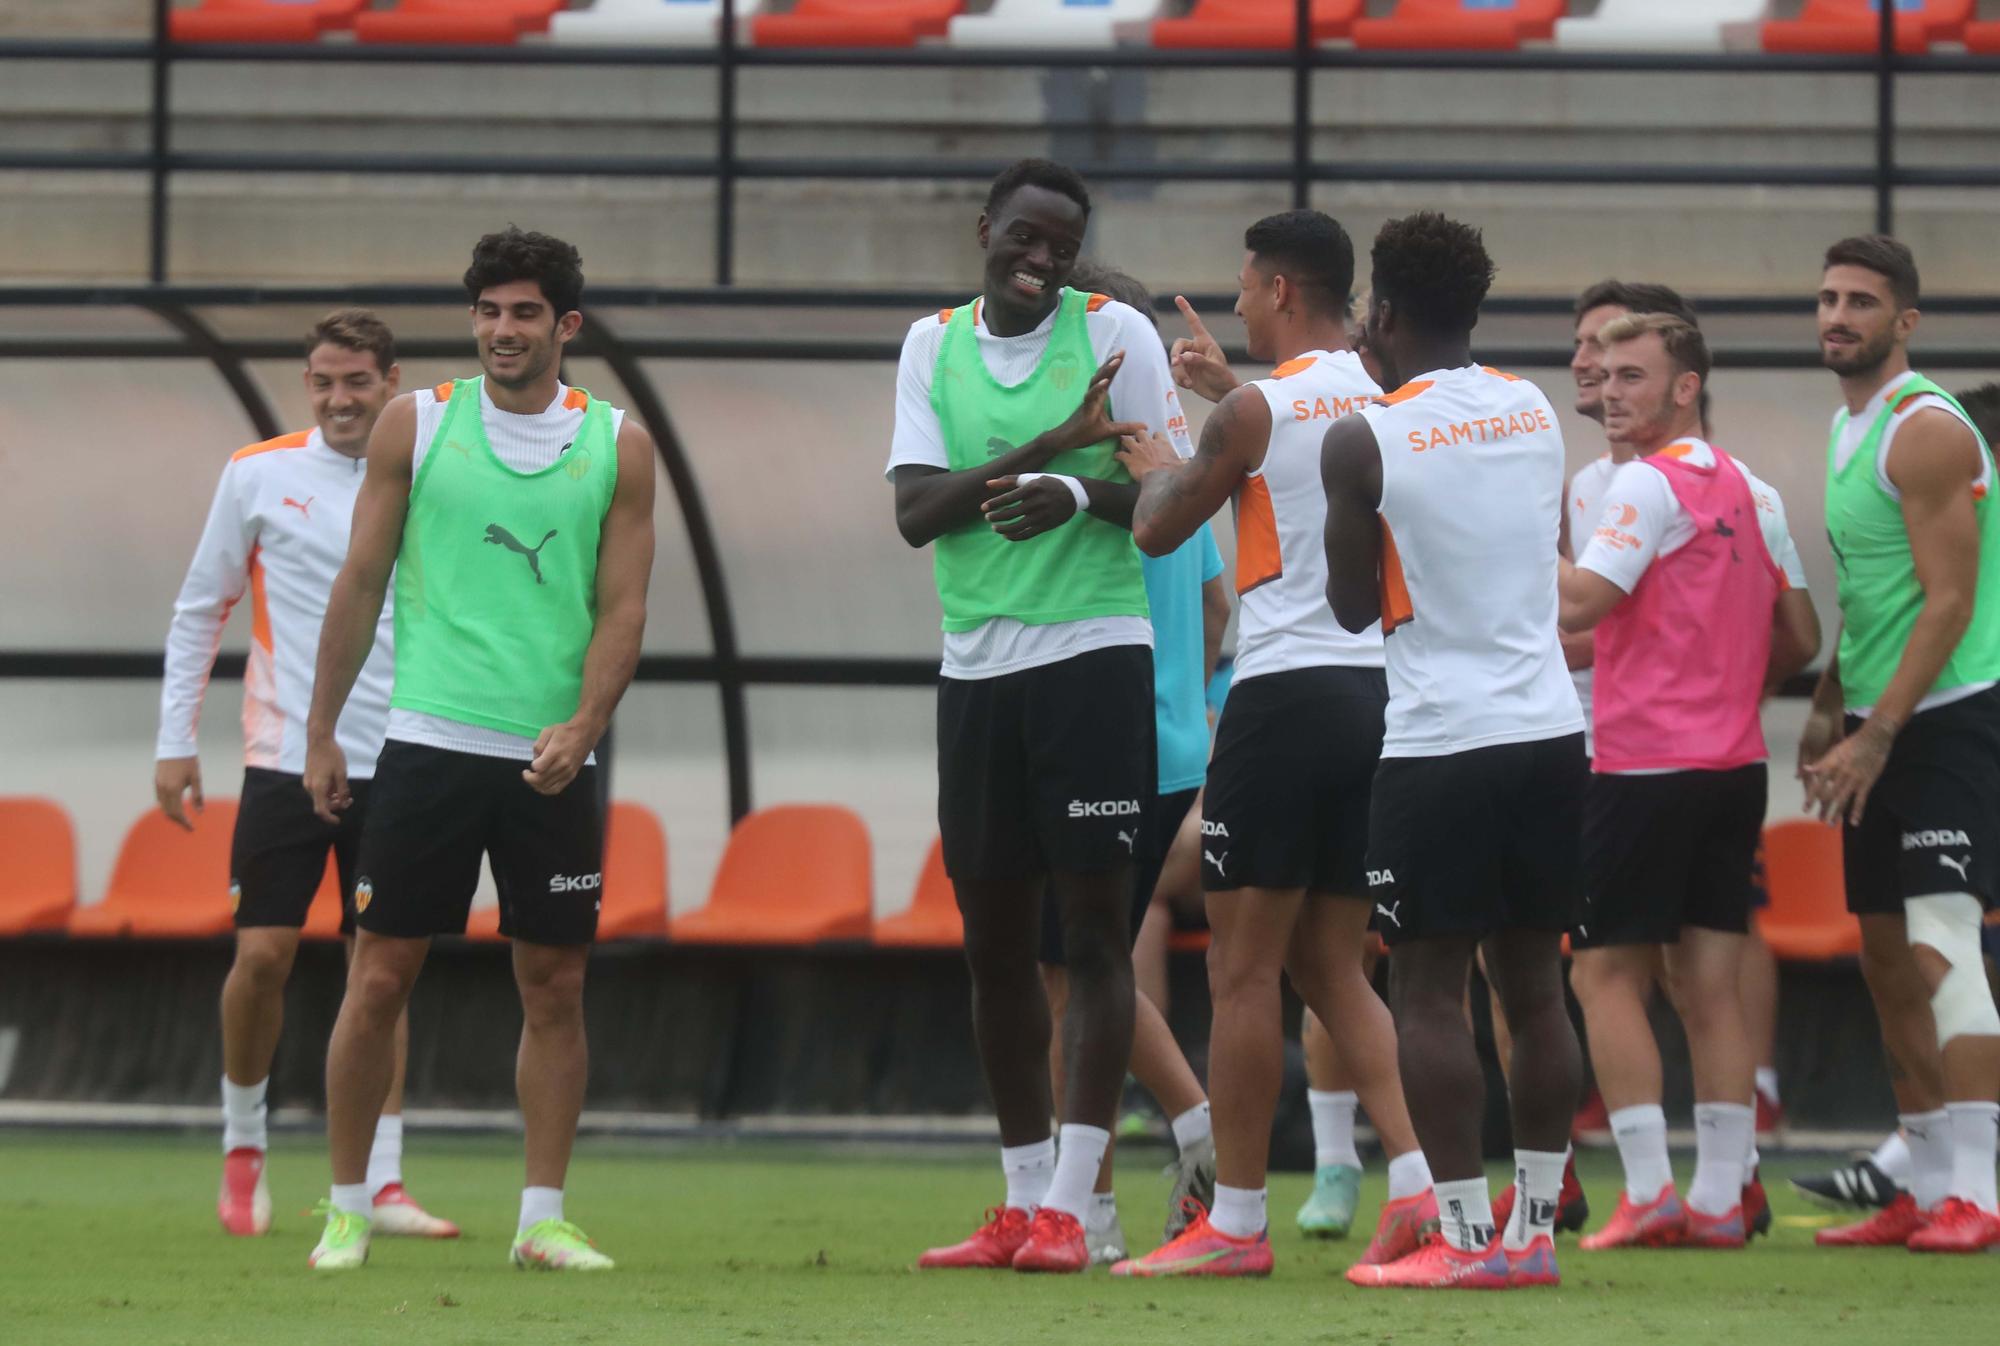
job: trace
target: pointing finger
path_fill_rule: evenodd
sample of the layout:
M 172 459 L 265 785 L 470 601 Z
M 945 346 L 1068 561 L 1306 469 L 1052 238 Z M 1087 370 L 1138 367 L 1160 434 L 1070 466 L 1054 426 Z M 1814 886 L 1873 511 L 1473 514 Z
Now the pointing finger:
M 1175 303 L 1182 316 L 1197 337 L 1205 340 L 1210 338 L 1207 330 L 1191 304 L 1184 296 L 1175 295 Z

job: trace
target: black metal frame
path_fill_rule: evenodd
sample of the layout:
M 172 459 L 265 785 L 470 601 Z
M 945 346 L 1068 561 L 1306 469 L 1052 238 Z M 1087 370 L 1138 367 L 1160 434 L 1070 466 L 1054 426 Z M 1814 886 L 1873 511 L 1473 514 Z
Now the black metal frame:
M 1110 181 L 1265 181 L 1289 183 L 1294 204 L 1307 204 L 1314 183 L 1338 181 L 1856 186 L 1874 189 L 1878 228 L 1891 229 L 1898 187 L 2000 186 L 2000 169 L 1908 168 L 1896 162 L 1894 84 L 1898 74 L 2000 73 L 2000 60 L 1950 56 L 1905 57 L 1893 49 L 1893 8 L 1884 5 L 1878 51 L 1868 56 L 1383 52 L 1316 47 L 1310 38 L 1310 0 L 1298 0 L 1290 50 L 1215 52 L 1129 48 L 1093 51 L 969 51 L 945 48 L 861 51 L 743 48 L 735 38 L 735 0 L 722 0 L 721 41 L 713 48 L 454 47 L 187 45 L 168 37 L 169 0 L 153 0 L 154 34 L 131 41 L 0 41 L 0 61 L 39 58 L 150 63 L 151 93 L 149 148 L 136 152 L 0 152 L 0 169 L 137 169 L 150 175 L 147 285 L 0 287 L 0 306 L 133 306 L 154 314 L 180 338 L 0 339 L 0 358 L 205 359 L 214 366 L 260 436 L 282 429 L 244 361 L 296 357 L 294 341 L 228 340 L 200 319 L 198 308 L 276 304 L 458 305 L 465 301 L 455 287 L 406 285 L 262 287 L 170 284 L 168 259 L 172 175 L 189 171 L 328 171 L 713 177 L 717 190 L 713 288 L 596 286 L 575 357 L 604 359 L 655 440 L 685 522 L 714 650 L 709 656 L 645 656 L 636 675 L 643 681 L 713 683 L 719 692 L 731 818 L 752 808 L 748 686 L 925 687 L 937 677 L 934 660 L 744 655 L 739 647 L 719 549 L 690 458 L 641 360 L 649 358 L 739 358 L 878 361 L 897 358 L 895 341 L 621 336 L 604 316 L 606 309 L 682 305 L 929 309 L 956 297 L 898 290 L 798 291 L 734 286 L 735 189 L 740 180 L 796 178 L 978 180 L 1001 166 L 976 160 L 747 158 L 736 153 L 738 75 L 743 67 L 824 66 L 895 68 L 1018 66 L 1093 68 L 1261 69 L 1291 74 L 1290 154 L 1281 162 L 1076 164 L 1087 177 Z M 1352 69 L 1873 74 L 1878 88 L 1873 167 L 1698 166 L 1335 162 L 1312 157 L 1311 88 L 1315 71 Z M 184 152 L 172 148 L 171 88 L 175 64 L 189 60 L 397 64 L 427 62 L 566 66 L 713 67 L 717 73 L 717 141 L 714 157 L 521 158 Z M 156 679 L 163 663 L 155 652 L 0 650 L 0 678 Z M 1817 368 L 1817 352 L 1801 348 L 1732 346 L 1716 352 L 1724 367 Z M 1809 301 L 1763 295 L 1703 302 L 1710 314 L 1805 314 Z M 1482 358 L 1529 367 L 1565 364 L 1567 347 L 1482 348 Z M 1567 315 L 1568 297 L 1496 298 L 1490 313 Z M 2000 296 L 1928 298 L 1929 311 L 2000 315 Z M 1930 368 L 1984 367 L 1999 359 L 1992 350 L 1929 351 Z M 462 357 L 464 339 L 405 339 L 398 346 L 412 357 Z M 218 658 L 217 676 L 241 677 L 241 655 Z

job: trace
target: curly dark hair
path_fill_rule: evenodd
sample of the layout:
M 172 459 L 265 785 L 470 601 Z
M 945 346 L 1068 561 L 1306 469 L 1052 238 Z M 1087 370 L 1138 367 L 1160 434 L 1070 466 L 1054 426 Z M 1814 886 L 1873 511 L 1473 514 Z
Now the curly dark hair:
M 474 303 L 486 288 L 526 279 L 537 283 L 557 316 L 579 309 L 584 283 L 580 254 L 574 246 L 550 235 L 522 230 L 511 224 L 506 229 L 480 237 L 473 250 L 472 260 L 462 280 Z
M 1351 238 L 1337 221 L 1318 210 L 1302 209 L 1271 215 L 1257 221 L 1244 233 L 1245 248 L 1304 293 L 1309 310 L 1323 314 L 1345 314 L 1349 303 L 1354 277 L 1354 252 Z
M 1081 176 L 1065 165 L 1042 158 L 1027 158 L 1018 161 L 1003 170 L 993 181 L 984 208 L 990 218 L 1004 202 L 1022 187 L 1034 186 L 1065 196 L 1077 204 L 1087 218 L 1091 210 L 1091 202 L 1087 188 Z
M 1837 265 L 1852 265 L 1875 272 L 1888 280 L 1892 297 L 1900 309 L 1916 308 L 1920 297 L 1919 273 L 1911 249 L 1899 240 L 1884 234 L 1870 234 L 1846 238 L 1832 245 L 1825 254 L 1824 267 L 1829 269 Z
M 1428 334 L 1449 335 L 1470 332 L 1477 322 L 1480 308 L 1494 278 L 1495 266 L 1485 248 L 1480 229 L 1427 210 L 1384 223 L 1371 250 L 1374 300 L 1391 304 L 1401 320 Z

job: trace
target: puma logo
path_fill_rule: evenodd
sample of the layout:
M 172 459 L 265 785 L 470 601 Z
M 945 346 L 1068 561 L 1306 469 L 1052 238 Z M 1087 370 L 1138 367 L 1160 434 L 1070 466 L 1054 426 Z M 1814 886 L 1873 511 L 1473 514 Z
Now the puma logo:
M 992 436 L 988 439 L 986 447 L 989 460 L 1011 452 L 1017 447 L 1000 436 Z
M 1968 855 L 1964 860 L 1957 860 L 1945 855 L 1938 855 L 1940 864 L 1950 868 L 1959 873 L 1962 881 L 1969 883 L 1968 867 L 1972 857 Z
M 1402 929 L 1399 914 L 1401 899 L 1386 907 L 1378 903 L 1375 908 L 1376 912 L 1394 924 L 1398 929 Z
M 555 530 L 549 530 L 533 549 L 525 545 L 505 528 L 497 523 L 487 525 L 483 542 L 499 545 L 526 558 L 537 584 L 545 584 L 539 564 L 539 552 L 546 542 L 558 534 Z
M 317 496 L 309 496 L 303 503 L 290 497 L 283 498 L 281 505 L 296 508 L 303 515 L 309 519 L 309 508 Z
M 1136 853 L 1136 832 L 1121 831 L 1116 834 L 1118 839 L 1126 845 L 1128 850 L 1128 856 Z
M 1226 878 L 1226 862 L 1230 851 L 1224 850 L 1219 857 L 1214 852 L 1204 849 L 1203 854 L 1204 861 L 1215 868 L 1219 876 Z

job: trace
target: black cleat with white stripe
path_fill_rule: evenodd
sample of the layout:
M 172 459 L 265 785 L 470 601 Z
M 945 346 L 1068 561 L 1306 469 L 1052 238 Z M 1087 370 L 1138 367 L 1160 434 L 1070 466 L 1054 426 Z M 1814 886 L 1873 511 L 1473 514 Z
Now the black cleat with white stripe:
M 1805 1199 L 1817 1205 L 1834 1210 L 1873 1210 L 1888 1207 L 1900 1190 L 1896 1182 L 1865 1155 L 1849 1165 L 1821 1174 L 1791 1178 L 1791 1186 Z

